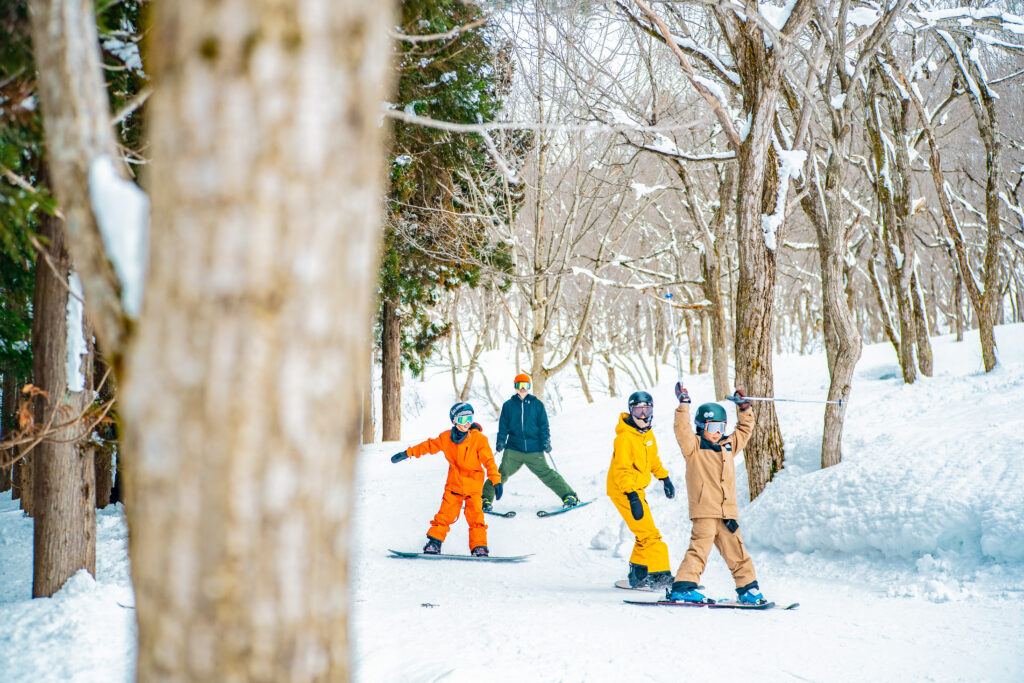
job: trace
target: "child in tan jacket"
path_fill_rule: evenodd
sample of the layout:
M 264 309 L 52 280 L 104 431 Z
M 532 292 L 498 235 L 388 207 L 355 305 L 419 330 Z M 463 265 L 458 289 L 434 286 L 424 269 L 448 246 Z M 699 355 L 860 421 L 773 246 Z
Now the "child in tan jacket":
M 680 382 L 674 387 L 679 403 L 675 413 L 674 432 L 686 463 L 686 480 L 690 517 L 693 523 L 689 547 L 677 571 L 674 582 L 668 592 L 668 600 L 702 603 L 710 601 L 696 589 L 713 545 L 719 550 L 733 576 L 740 603 L 761 604 L 766 602 L 760 592 L 752 561 L 745 549 L 737 520 L 738 515 L 733 458 L 745 447 L 752 433 L 754 419 L 749 400 L 737 404 L 738 423 L 734 432 L 726 436 L 727 416 L 725 409 L 717 403 L 705 403 L 698 407 L 694 419 L 696 433 L 690 424 L 690 399 L 687 391 Z M 737 388 L 736 396 L 742 398 L 746 395 Z

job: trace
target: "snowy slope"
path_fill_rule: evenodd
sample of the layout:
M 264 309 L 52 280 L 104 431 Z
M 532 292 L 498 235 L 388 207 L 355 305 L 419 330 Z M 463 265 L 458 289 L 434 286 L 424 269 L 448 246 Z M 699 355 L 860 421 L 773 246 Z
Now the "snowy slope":
M 934 339 L 936 376 L 904 386 L 890 345 L 867 347 L 860 362 L 848 413 L 843 464 L 822 472 L 818 467 L 822 409 L 815 404 L 777 403 L 788 465 L 755 503 L 741 504 L 740 521 L 765 596 L 780 602 L 800 601 L 798 610 L 756 613 L 630 607 L 621 600 L 654 596 L 614 589 L 611 582 L 624 577 L 633 539 L 603 492 L 615 420 L 625 400 L 603 398 L 586 405 L 569 372 L 549 384 L 555 463 L 590 506 L 542 520 L 533 511 L 557 506 L 557 499 L 524 469 L 511 479 L 499 507 L 518 510 L 516 519 L 487 518 L 493 554 L 535 553 L 522 564 L 473 564 L 388 558 L 386 548 L 418 550 L 439 503 L 447 465 L 439 454 L 392 465 L 387 456 L 444 429 L 453 393 L 450 377 L 440 368 L 425 382 L 411 380 L 404 391 L 403 441 L 366 447 L 360 454 L 353 554 L 353 655 L 359 681 L 680 681 L 684 680 L 847 681 L 1024 681 L 1024 550 L 1024 326 L 997 327 L 1001 365 L 994 373 L 982 373 L 976 334 L 957 344 L 947 337 Z M 134 627 L 125 547 L 125 530 L 117 507 L 100 514 L 98 582 L 81 574 L 52 599 L 31 601 L 31 526 L 5 493 L 0 500 L 0 681 L 131 681 Z M 681 496 L 666 501 L 658 484 L 648 489 L 653 515 L 669 546 L 673 567 L 681 560 L 689 535 L 682 462 L 671 431 L 673 370 L 663 366 L 655 394 L 655 434 Z M 823 357 L 778 357 L 775 369 L 778 396 L 823 399 L 828 380 Z M 714 552 L 702 581 L 716 598 L 732 595 L 732 579 Z M 490 382 L 508 396 L 514 363 L 494 354 L 484 364 Z M 447 552 L 468 552 L 465 522 L 459 520 L 444 545 Z M 709 400 L 712 379 L 704 375 L 686 380 L 696 403 Z M 486 434 L 493 439 L 497 418 L 480 398 L 473 399 Z M 746 487 L 741 457 L 736 480 Z

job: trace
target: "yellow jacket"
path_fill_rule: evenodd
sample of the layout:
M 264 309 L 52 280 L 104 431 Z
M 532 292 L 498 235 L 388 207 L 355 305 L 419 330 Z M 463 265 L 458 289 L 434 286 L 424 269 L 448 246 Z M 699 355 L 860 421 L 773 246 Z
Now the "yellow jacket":
M 686 481 L 689 504 L 689 515 L 691 519 L 702 518 L 737 519 L 738 513 L 735 482 L 735 469 L 733 458 L 744 448 L 752 433 L 754 418 L 752 409 L 739 410 L 735 431 L 718 442 L 717 449 L 710 446 L 695 434 L 690 420 L 688 404 L 680 404 L 675 412 L 674 429 L 676 438 L 686 462 Z
M 607 492 L 609 496 L 622 495 L 630 492 L 643 490 L 649 485 L 652 473 L 658 480 L 670 475 L 663 466 L 658 456 L 658 449 L 655 437 L 652 431 L 641 433 L 634 427 L 626 423 L 628 413 L 622 413 L 616 426 L 616 435 L 613 448 L 613 454 L 607 477 Z

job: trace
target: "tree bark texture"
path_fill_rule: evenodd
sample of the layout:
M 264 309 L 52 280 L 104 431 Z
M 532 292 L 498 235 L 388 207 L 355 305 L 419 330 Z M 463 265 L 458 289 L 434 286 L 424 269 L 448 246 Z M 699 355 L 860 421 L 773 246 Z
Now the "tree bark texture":
M 141 681 L 339 681 L 351 679 L 348 579 L 354 467 L 360 432 L 360 391 L 369 372 L 367 351 L 379 246 L 384 155 L 379 103 L 389 98 L 391 4 L 340 0 L 179 1 L 154 4 L 147 68 L 155 83 L 151 107 L 153 259 L 135 339 L 126 354 L 120 406 L 125 429 L 122 457 L 131 458 L 126 487 L 139 639 L 137 679 Z
M 918 364 L 918 368 L 924 377 L 931 377 L 933 373 L 933 354 L 930 342 L 928 322 L 924 299 L 921 290 L 919 276 L 916 269 L 912 275 L 910 295 L 913 306 L 913 312 L 915 328 L 915 340 Z
M 382 384 L 382 401 L 381 405 L 382 441 L 397 441 L 401 439 L 401 390 L 402 386 L 401 365 L 401 321 L 396 304 L 385 300 L 382 307 L 382 346 L 381 350 Z
M 108 98 L 101 66 L 94 4 L 92 0 L 29 0 L 34 55 L 39 76 L 38 88 L 47 144 L 47 165 L 55 196 L 64 218 L 69 250 L 81 278 L 87 314 L 103 347 L 114 359 L 115 366 L 126 335 L 127 320 L 122 311 L 119 282 L 108 257 L 92 210 L 88 180 L 89 165 L 97 157 L 105 155 L 116 161 L 120 158 L 112 129 Z
M 82 330 L 69 330 L 68 310 L 70 258 L 66 249 L 62 221 L 46 215 L 40 222 L 40 235 L 47 245 L 48 257 L 39 256 L 33 301 L 33 324 L 32 335 L 34 384 L 47 393 L 48 399 L 36 396 L 36 423 L 40 426 L 70 424 L 41 441 L 32 452 L 34 526 L 33 597 L 50 597 L 77 571 L 84 568 L 95 575 L 95 516 L 94 497 L 95 481 L 92 458 L 84 456 L 74 441 L 85 430 L 82 422 L 72 422 L 89 403 L 92 391 L 88 382 L 84 391 L 70 391 L 68 387 L 68 334 L 83 334 Z

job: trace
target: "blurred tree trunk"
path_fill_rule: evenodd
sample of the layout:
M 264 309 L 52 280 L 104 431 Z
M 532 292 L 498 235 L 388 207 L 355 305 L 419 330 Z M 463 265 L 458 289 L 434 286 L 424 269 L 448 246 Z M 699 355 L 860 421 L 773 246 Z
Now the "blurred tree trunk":
M 39 233 L 47 253 L 39 255 L 33 303 L 33 324 L 32 335 L 34 384 L 48 395 L 35 397 L 36 424 L 40 426 L 69 424 L 43 439 L 32 452 L 34 497 L 33 504 L 34 528 L 33 597 L 50 597 L 78 570 L 84 568 L 95 576 L 95 540 L 94 473 L 92 457 L 85 457 L 76 442 L 84 430 L 81 421 L 73 421 L 91 401 L 88 359 L 80 359 L 86 381 L 83 388 L 75 389 L 76 378 L 68 376 L 71 333 L 89 339 L 79 315 L 77 330 L 70 327 L 73 317 L 69 312 L 75 302 L 69 302 L 68 275 L 71 269 L 70 257 L 66 249 L 62 221 L 56 217 L 42 216 Z
M 375 290 L 385 158 L 379 103 L 387 99 L 391 59 L 386 33 L 394 23 L 389 3 L 313 0 L 208 3 L 198 0 L 154 4 L 147 68 L 156 85 L 149 103 L 152 147 L 153 254 L 142 313 L 125 360 L 120 396 L 125 452 L 133 455 L 125 491 L 139 634 L 138 681 L 343 681 L 352 678 L 349 637 L 349 543 L 361 390 L 368 372 L 369 321 Z
M 29 0 L 35 61 L 39 75 L 39 93 L 47 144 L 47 171 L 65 221 L 63 228 L 67 234 L 67 247 L 81 279 L 88 317 L 103 348 L 110 351 L 115 369 L 119 361 L 118 354 L 123 347 L 128 324 L 121 305 L 119 283 L 105 249 L 91 206 L 88 176 L 91 163 L 98 157 L 107 156 L 116 162 L 119 157 L 111 123 L 108 97 L 101 68 L 96 19 L 93 0 Z

